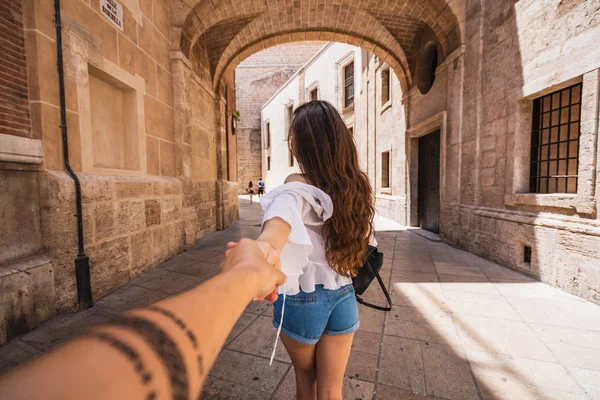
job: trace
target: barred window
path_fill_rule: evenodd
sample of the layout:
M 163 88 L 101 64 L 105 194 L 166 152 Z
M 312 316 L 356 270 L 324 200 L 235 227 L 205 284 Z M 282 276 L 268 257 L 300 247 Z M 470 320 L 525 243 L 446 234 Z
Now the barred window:
M 267 170 L 270 171 L 271 169 L 271 158 L 269 155 L 267 158 Z
M 344 67 L 344 108 L 348 107 L 354 104 L 354 60 Z
M 530 181 L 530 192 L 535 193 L 577 193 L 578 161 L 580 129 L 581 99 L 582 83 L 575 85 L 535 99 L 533 103 L 533 112 Z
M 384 105 L 390 100 L 391 94 L 390 76 L 390 72 L 389 68 L 381 71 L 381 104 Z
M 390 186 L 390 153 L 391 152 L 387 151 L 382 153 L 382 165 L 381 169 L 382 173 L 382 179 L 381 184 L 382 188 L 389 188 Z
M 291 149 L 288 149 L 288 153 L 289 165 L 290 167 L 294 167 L 294 157 L 292 152 Z
M 318 88 L 316 87 L 310 91 L 309 97 L 311 101 L 319 99 L 318 98 Z

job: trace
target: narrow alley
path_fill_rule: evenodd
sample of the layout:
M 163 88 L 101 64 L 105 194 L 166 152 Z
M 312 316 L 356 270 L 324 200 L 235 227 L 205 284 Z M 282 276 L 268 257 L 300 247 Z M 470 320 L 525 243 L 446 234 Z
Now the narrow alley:
M 555 288 L 440 242 L 431 241 L 408 230 L 378 231 L 379 249 L 386 255 L 382 278 L 391 284 L 394 306 L 391 312 L 385 313 L 360 306 L 361 327 L 355 338 L 344 387 L 345 399 L 570 399 L 600 398 L 600 307 Z M 240 221 L 201 240 L 196 247 L 164 263 L 103 298 L 87 311 L 55 317 L 36 329 L 11 341 L 0 349 L 0 372 L 40 355 L 95 324 L 110 321 L 115 315 L 134 308 L 147 306 L 163 298 L 185 291 L 216 274 L 227 242 L 244 237 L 257 237 L 262 215 L 259 204 L 249 205 L 246 199 L 240 199 Z M 272 307 L 267 303 L 252 303 L 239 319 L 208 379 L 201 399 L 295 399 L 295 383 L 290 360 L 281 343 L 273 366 L 268 366 L 275 333 L 271 323 Z M 372 285 L 365 296 L 369 301 L 384 302 L 377 285 Z

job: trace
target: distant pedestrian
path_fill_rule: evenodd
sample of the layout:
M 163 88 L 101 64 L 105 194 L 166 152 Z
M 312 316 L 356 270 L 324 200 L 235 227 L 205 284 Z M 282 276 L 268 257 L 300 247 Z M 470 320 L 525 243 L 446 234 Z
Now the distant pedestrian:
M 265 194 L 265 184 L 261 177 L 260 176 L 258 183 L 258 196 L 259 198 L 263 195 Z
M 250 180 L 248 186 L 246 190 L 248 192 L 250 200 L 250 204 L 252 204 L 253 200 L 253 196 L 255 192 L 254 191 L 253 182 L 251 181 Z

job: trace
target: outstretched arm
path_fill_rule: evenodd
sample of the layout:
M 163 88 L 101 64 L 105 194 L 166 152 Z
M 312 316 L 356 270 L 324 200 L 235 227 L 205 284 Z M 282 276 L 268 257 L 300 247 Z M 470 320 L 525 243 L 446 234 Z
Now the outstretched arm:
M 278 255 L 262 243 L 262 249 L 253 241 L 244 238 L 235 248 L 228 250 L 220 274 L 192 290 L 157 303 L 150 307 L 134 311 L 117 318 L 113 323 L 96 327 L 86 334 L 36 360 L 17 369 L 0 378 L 0 392 L 5 399 L 138 399 L 142 400 L 157 399 L 197 399 L 204 381 L 230 331 L 245 308 L 253 298 L 266 296 L 274 286 L 282 284 L 286 278 L 279 269 Z M 276 266 L 270 265 L 263 256 L 267 253 Z

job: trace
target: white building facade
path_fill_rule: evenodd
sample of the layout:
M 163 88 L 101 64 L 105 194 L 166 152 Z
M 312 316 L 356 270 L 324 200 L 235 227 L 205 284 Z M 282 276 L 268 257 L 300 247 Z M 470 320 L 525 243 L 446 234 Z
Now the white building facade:
M 300 105 L 313 99 L 325 100 L 335 105 L 342 114 L 347 125 L 350 129 L 354 130 L 356 112 L 354 108 L 358 107 L 362 77 L 361 68 L 363 57 L 363 53 L 360 48 L 346 44 L 336 43 L 329 43 L 309 61 L 280 88 L 265 104 L 262 108 L 262 132 L 263 178 L 267 186 L 267 190 L 283 183 L 289 174 L 299 172 L 296 160 L 292 157 L 288 144 L 288 131 L 294 110 Z

